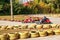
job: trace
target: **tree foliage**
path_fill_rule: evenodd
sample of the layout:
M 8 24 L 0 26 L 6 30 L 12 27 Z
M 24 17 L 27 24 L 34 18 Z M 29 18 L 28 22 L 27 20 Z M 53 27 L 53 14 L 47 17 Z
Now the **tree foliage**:
M 19 4 L 18 1 L 16 3 L 15 0 L 13 0 L 13 13 L 16 14 L 31 14 L 44 13 L 60 13 L 60 0 L 35 0 L 27 3 L 29 4 L 26 6 L 22 5 L 24 4 Z M 0 0 L 0 15 L 1 13 L 5 15 L 5 14 L 9 15 L 10 13 L 10 0 Z

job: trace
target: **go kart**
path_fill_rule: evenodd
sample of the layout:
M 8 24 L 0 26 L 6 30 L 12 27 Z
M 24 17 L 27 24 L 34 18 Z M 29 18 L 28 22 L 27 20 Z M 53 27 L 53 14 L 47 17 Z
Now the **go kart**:
M 35 19 L 33 18 L 25 18 L 27 19 L 23 20 L 23 23 L 32 23 L 43 24 L 51 24 L 52 23 L 48 17 L 45 21 L 39 22 L 44 18 L 35 17 Z

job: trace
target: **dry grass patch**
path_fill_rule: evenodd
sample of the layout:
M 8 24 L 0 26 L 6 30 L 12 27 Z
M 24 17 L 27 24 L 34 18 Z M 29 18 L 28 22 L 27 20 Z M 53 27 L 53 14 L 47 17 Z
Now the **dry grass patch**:
M 29 16 L 23 15 L 14 15 L 14 20 L 23 20 Z M 3 19 L 10 20 L 11 18 L 11 16 L 0 16 L 0 19 L 5 20 Z

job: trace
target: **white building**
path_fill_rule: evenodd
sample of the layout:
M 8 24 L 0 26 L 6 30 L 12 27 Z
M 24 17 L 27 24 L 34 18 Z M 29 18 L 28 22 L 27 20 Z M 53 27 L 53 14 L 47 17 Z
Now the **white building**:
M 32 0 L 19 0 L 19 4 L 25 3 L 30 1 L 34 1 Z

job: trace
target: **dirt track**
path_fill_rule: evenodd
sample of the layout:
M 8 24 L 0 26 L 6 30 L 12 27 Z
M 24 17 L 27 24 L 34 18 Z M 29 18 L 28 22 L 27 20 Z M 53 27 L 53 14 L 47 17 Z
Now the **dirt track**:
M 0 25 L 16 25 L 25 24 L 20 22 L 16 22 L 4 21 L 0 20 Z M 60 18 L 48 17 L 51 21 L 52 23 L 56 24 L 60 24 Z M 33 24 L 31 23 L 24 23 L 27 24 Z M 34 22 L 34 24 L 35 24 L 35 23 Z
M 34 38 L 22 39 L 19 40 L 60 40 L 60 35 L 54 35 L 52 36 L 42 37 Z
M 23 39 L 19 39 L 22 40 L 60 40 L 60 35 L 53 35 L 55 36 L 51 36 L 43 37 L 33 38 Z M 15 22 L 5 21 L 1 21 L 0 19 L 0 25 L 19 25 L 24 23 L 19 22 Z M 47 17 L 50 18 L 51 21 L 55 24 L 60 24 L 60 18 L 59 18 Z M 32 23 L 28 23 L 26 24 L 30 24 Z

